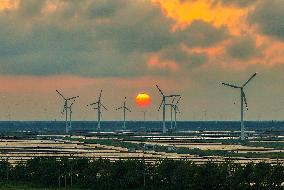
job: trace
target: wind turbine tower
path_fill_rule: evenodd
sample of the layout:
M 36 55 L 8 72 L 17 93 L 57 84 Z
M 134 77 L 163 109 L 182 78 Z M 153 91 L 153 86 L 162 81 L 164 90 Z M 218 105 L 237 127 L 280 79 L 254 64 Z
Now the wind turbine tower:
M 143 120 L 145 123 L 146 119 L 146 115 L 147 111 L 145 110 L 144 110 L 140 112 L 144 113 L 143 114 Z
M 123 129 L 127 128 L 126 127 L 125 125 L 126 123 L 126 111 L 132 112 L 131 111 L 127 106 L 126 108 L 126 96 L 124 99 L 123 106 L 116 108 L 116 110 L 124 109 L 123 110 Z
M 172 102 L 168 104 L 166 104 L 166 106 L 170 106 L 170 120 L 171 118 L 170 124 L 170 128 L 172 131 L 173 127 L 173 110 L 175 98 L 175 96 L 172 100 Z
M 69 127 L 70 131 L 72 127 L 72 115 L 73 111 L 72 110 L 72 105 L 74 104 L 74 100 L 69 106 L 70 107 L 66 107 L 69 109 Z M 63 112 L 62 113 L 63 115 Z
M 76 98 L 79 98 L 79 96 L 75 96 L 70 98 L 65 98 L 62 93 L 57 90 L 56 91 L 59 95 L 60 96 L 62 97 L 64 101 L 64 105 L 63 110 L 61 113 L 64 113 L 65 111 L 65 128 L 66 126 L 65 132 L 67 133 L 69 132 L 68 119 L 68 111 L 69 109 L 70 122 L 69 120 L 70 127 L 71 129 L 71 119 L 72 109 L 71 107 L 75 101 Z M 72 101 L 71 105 L 70 102 L 70 101 Z
M 244 91 L 244 89 L 249 82 L 258 74 L 256 73 L 254 73 L 242 86 L 238 86 L 227 83 L 223 83 L 221 84 L 232 88 L 240 89 L 240 100 L 241 98 L 240 104 L 241 122 L 240 120 L 241 124 L 241 140 L 243 141 L 245 139 L 244 128 L 243 114 L 244 110 L 244 102 L 247 110 L 248 110 L 248 106 L 246 98 Z
M 95 105 L 97 107 L 92 108 L 97 110 L 97 114 L 98 120 L 97 118 L 98 123 L 97 125 L 97 129 L 100 129 L 101 127 L 101 117 L 102 113 L 101 108 L 102 106 L 106 111 L 107 109 L 102 103 L 101 99 L 102 93 L 102 89 L 100 92 L 98 101 L 87 105 L 87 106 L 91 106 Z
M 160 89 L 158 85 L 156 85 L 156 86 L 162 97 L 162 101 L 158 109 L 158 112 L 162 106 L 163 108 L 163 133 L 166 133 L 167 131 L 165 122 L 166 112 L 166 106 L 168 105 L 166 101 L 168 97 L 169 98 L 173 98 L 181 96 L 179 95 L 165 95 L 161 89 Z

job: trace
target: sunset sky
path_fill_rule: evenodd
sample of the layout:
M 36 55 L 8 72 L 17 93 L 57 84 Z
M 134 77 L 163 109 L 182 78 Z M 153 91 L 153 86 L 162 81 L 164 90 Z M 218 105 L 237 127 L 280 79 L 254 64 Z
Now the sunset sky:
M 62 99 L 55 93 L 56 88 L 68 97 L 76 95 L 81 95 L 73 110 L 75 120 L 96 120 L 96 112 L 84 106 L 97 100 L 100 90 L 103 89 L 103 101 L 109 110 L 103 113 L 103 120 L 121 120 L 121 113 L 113 110 L 122 105 L 124 97 L 127 96 L 127 106 L 133 111 L 127 115 L 129 120 L 143 120 L 141 109 L 135 103 L 135 98 L 138 93 L 147 92 L 151 98 L 151 105 L 148 109 L 147 120 L 161 120 L 162 113 L 157 111 L 161 99 L 154 84 L 158 84 L 166 94 L 178 93 L 182 95 L 179 119 L 184 120 L 195 120 L 204 119 L 204 110 L 207 110 L 207 120 L 239 120 L 240 91 L 222 86 L 220 82 L 242 83 L 252 74 L 258 70 L 259 74 L 245 89 L 250 111 L 245 112 L 245 118 L 251 120 L 284 120 L 284 1 L 280 0 L 87 0 L 0 0 L 0 120 L 64 120 L 60 113 L 63 105 Z

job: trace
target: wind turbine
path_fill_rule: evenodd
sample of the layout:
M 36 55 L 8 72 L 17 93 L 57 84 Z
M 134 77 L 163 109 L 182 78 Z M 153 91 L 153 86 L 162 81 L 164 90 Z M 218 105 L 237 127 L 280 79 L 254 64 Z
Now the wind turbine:
M 65 125 L 66 129 L 65 130 L 67 134 L 69 132 L 68 121 L 68 108 L 70 112 L 70 128 L 71 126 L 71 113 L 72 115 L 71 111 L 72 113 L 71 109 L 73 108 L 69 108 L 68 104 L 69 104 L 72 99 L 73 101 L 70 106 L 71 107 L 75 101 L 76 98 L 79 98 L 79 96 L 75 96 L 70 98 L 66 98 L 57 90 L 55 91 L 62 97 L 64 101 L 64 105 L 63 110 L 61 113 L 64 113 L 65 111 Z
M 96 105 L 96 107 L 92 108 L 97 110 L 97 114 L 98 120 L 97 118 L 98 123 L 97 125 L 97 129 L 100 129 L 101 125 L 100 126 L 102 112 L 101 111 L 101 107 L 103 107 L 106 111 L 107 109 L 101 102 L 102 89 L 100 92 L 98 101 L 87 105 L 88 106 Z
M 166 105 L 171 106 L 171 111 L 170 109 L 171 115 L 171 130 L 176 128 L 177 125 L 176 118 L 177 113 L 180 113 L 179 109 L 177 105 L 179 102 L 181 98 L 181 96 L 179 96 L 178 101 L 177 99 L 176 103 L 174 103 L 175 101 L 175 97 L 173 98 L 171 103 L 170 104 L 166 104 Z M 174 119 L 175 125 L 173 128 L 173 111 L 174 113 Z
M 127 107 L 126 106 L 126 98 L 125 96 L 123 106 L 116 108 L 116 110 L 124 109 L 123 110 L 123 119 L 124 117 L 123 124 L 123 129 L 125 129 L 125 125 L 126 121 L 125 122 L 126 116 L 126 110 L 130 112 L 132 111 Z
M 165 108 L 166 110 L 166 105 L 169 105 L 166 103 L 166 99 L 169 98 L 173 98 L 181 96 L 179 95 L 165 95 L 161 89 L 160 89 L 158 85 L 156 85 L 156 86 L 162 97 L 162 101 L 158 109 L 158 112 L 163 105 L 163 133 L 166 133 L 167 131 L 165 123 L 165 113 L 166 115 L 165 111 L 166 112 Z
M 177 104 L 178 104 L 181 98 L 181 96 L 180 96 L 176 103 L 172 106 L 173 108 L 174 114 L 175 124 L 174 129 L 176 129 L 177 125 L 177 116 L 176 118 L 177 113 L 180 113 L 180 111 Z
M 140 111 L 143 113 L 143 120 L 145 123 L 146 119 L 146 115 L 147 111 L 145 110 Z
M 247 111 L 248 110 L 248 106 L 246 98 L 244 91 L 245 86 L 257 75 L 257 72 L 253 74 L 242 86 L 238 86 L 227 83 L 223 83 L 221 84 L 232 88 L 240 89 L 240 97 L 241 99 L 240 104 L 241 112 L 240 110 L 241 114 L 241 140 L 243 141 L 245 139 L 244 134 L 244 125 L 243 116 L 243 112 L 244 102 L 246 106 Z
M 207 121 L 207 114 L 208 110 L 206 109 L 202 111 L 204 114 L 204 121 Z

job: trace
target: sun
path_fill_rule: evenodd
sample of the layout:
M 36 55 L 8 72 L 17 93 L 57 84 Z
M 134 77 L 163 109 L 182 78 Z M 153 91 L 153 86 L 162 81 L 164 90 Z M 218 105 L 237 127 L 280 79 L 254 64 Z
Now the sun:
M 135 99 L 137 106 L 145 108 L 145 107 L 149 107 L 151 103 L 151 99 L 149 95 L 146 93 L 139 93 L 136 97 Z

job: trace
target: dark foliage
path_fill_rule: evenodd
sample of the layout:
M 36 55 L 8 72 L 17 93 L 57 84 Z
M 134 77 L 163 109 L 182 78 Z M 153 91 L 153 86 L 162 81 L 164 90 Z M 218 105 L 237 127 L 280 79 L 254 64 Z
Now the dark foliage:
M 24 164 L 20 164 L 12 166 L 6 161 L 0 161 L 0 183 L 29 183 L 45 187 L 68 187 L 73 186 L 85 189 L 109 189 L 113 190 L 118 189 L 162 189 L 166 190 L 177 189 L 202 190 L 204 189 L 219 190 L 267 190 L 277 190 L 284 189 L 281 185 L 284 181 L 284 165 L 272 165 L 267 163 L 249 164 L 244 165 L 227 162 L 221 164 L 210 162 L 202 165 L 198 165 L 190 161 L 182 160 L 173 160 L 167 159 L 159 161 L 155 163 L 146 163 L 140 160 L 120 160 L 113 162 L 109 160 L 105 159 L 90 160 L 86 159 L 75 159 L 38 157 L 29 160 Z

